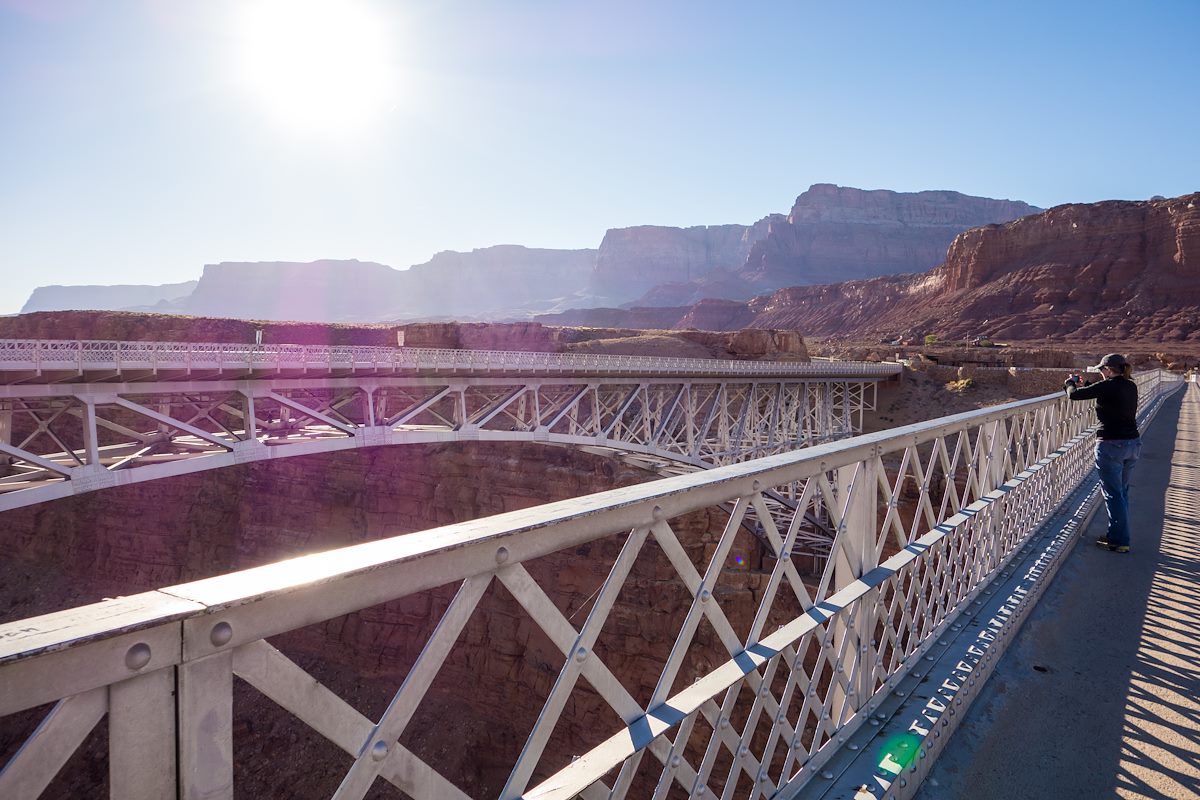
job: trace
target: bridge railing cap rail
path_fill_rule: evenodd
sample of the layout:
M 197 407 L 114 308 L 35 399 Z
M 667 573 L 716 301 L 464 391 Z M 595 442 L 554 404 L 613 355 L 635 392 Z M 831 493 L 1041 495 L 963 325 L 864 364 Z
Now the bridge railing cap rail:
M 596 353 L 558 353 L 531 351 L 473 350 L 421 347 L 389 347 L 362 345 L 321 345 L 188 342 L 146 342 L 142 341 L 25 339 L 21 340 L 0 340 L 0 369 L 22 368 L 31 363 L 46 366 L 55 362 L 78 365 L 148 362 L 164 368 L 192 364 L 197 357 L 217 357 L 222 361 L 241 358 L 249 365 L 279 363 L 285 359 L 302 364 L 341 366 L 367 365 L 417 369 L 428 368 L 595 370 L 713 374 L 845 375 L 888 376 L 900 373 L 904 366 L 890 362 L 824 361 L 779 361 L 712 359 Z

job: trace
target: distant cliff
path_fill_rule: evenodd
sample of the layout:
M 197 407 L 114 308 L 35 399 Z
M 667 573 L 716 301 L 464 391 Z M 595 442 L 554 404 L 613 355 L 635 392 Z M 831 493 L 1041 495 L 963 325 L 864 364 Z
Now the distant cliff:
M 623 302 L 662 284 L 701 281 L 713 271 L 726 272 L 735 270 L 744 264 L 754 245 L 767 236 L 771 224 L 785 218 L 775 213 L 750 226 L 736 225 L 700 226 L 681 228 L 658 226 L 641 226 L 608 230 L 601 242 L 589 288 L 594 295 Z
M 225 262 L 207 266 L 193 294 L 177 306 L 178 312 L 197 315 L 280 320 L 302 320 L 339 322 L 453 318 L 504 314 L 524 317 L 523 311 L 549 309 L 583 285 L 594 264 L 595 250 L 551 250 L 502 245 L 465 253 L 442 252 L 426 263 L 402 270 L 371 262 L 326 260 L 308 263 L 284 262 Z
M 70 309 L 141 310 L 260 319 L 343 322 L 467 319 L 490 320 L 519 319 L 570 308 L 626 305 L 685 306 L 704 298 L 743 300 L 780 287 L 925 269 L 939 262 L 954 235 L 972 226 L 1005 221 L 1037 210 L 1024 203 L 973 197 L 946 191 L 905 194 L 883 190 L 869 191 L 818 184 L 799 196 L 789 215 L 771 214 L 750 225 L 721 225 L 688 227 L 640 226 L 607 230 L 598 249 L 559 250 L 500 245 L 464 253 L 447 251 L 406 270 L 351 259 L 308 262 L 229 262 L 207 265 L 199 283 L 172 287 L 47 287 L 36 290 L 25 311 Z
M 816 184 L 798 197 L 788 215 L 771 214 L 754 225 L 687 229 L 647 227 L 610 230 L 601 245 L 591 286 L 603 304 L 643 307 L 687 305 L 706 298 L 743 300 L 778 288 L 925 270 L 941 262 L 955 235 L 975 226 L 1009 221 L 1041 210 L 1024 202 L 974 197 L 950 191 L 904 193 Z
M 954 237 L 937 268 L 921 273 L 781 289 L 745 302 L 707 301 L 683 308 L 637 308 L 630 318 L 653 319 L 662 326 L 728 329 L 744 327 L 801 329 L 808 335 L 865 337 L 916 331 L 961 338 L 978 333 L 1014 340 L 1047 339 L 1200 343 L 1200 197 L 1199 193 L 1172 199 L 1065 205 L 1000 225 L 976 227 Z M 538 318 L 550 324 L 573 324 L 595 312 L 581 311 Z M 612 309 L 605 317 L 606 324 L 623 325 L 622 314 Z
M 112 310 L 153 307 L 187 297 L 197 287 L 197 280 L 187 282 L 159 285 L 114 285 L 110 286 L 92 285 L 63 286 L 57 285 L 37 287 L 21 309 L 21 314 L 40 311 L 85 309 L 92 310 Z

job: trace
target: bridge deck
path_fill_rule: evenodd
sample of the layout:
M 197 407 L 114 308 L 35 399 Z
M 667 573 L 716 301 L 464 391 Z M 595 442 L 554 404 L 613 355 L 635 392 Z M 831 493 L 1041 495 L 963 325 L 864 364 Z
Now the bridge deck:
M 921 800 L 1011 798 L 1200 798 L 1200 533 L 1200 385 L 1170 399 L 1145 437 L 1143 452 L 1132 481 L 1133 551 L 1128 556 L 1104 552 L 1091 543 L 1105 531 L 1106 515 L 1101 507 L 1073 554 L 1028 621 L 917 795 Z

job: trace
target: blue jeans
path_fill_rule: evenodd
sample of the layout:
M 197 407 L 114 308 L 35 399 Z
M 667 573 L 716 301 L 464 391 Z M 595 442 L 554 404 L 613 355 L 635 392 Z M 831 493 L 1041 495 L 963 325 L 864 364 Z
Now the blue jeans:
M 1131 472 L 1140 454 L 1141 446 L 1140 439 L 1122 440 L 1101 440 L 1096 443 L 1095 460 L 1100 477 L 1102 493 L 1104 497 L 1109 520 L 1107 536 L 1108 542 L 1115 546 L 1130 545 L 1130 535 L 1128 495 Z

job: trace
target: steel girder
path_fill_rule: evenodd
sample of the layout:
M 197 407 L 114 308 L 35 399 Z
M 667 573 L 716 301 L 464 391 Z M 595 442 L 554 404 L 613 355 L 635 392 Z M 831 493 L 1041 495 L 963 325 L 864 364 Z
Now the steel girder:
M 272 380 L 0 385 L 0 511 L 86 491 L 263 459 L 380 445 L 458 441 L 529 441 L 612 450 L 694 470 L 775 454 L 855 434 L 861 430 L 863 411 L 874 407 L 875 379 L 816 379 L 678 378 L 643 376 L 638 378 L 500 377 L 325 378 Z

